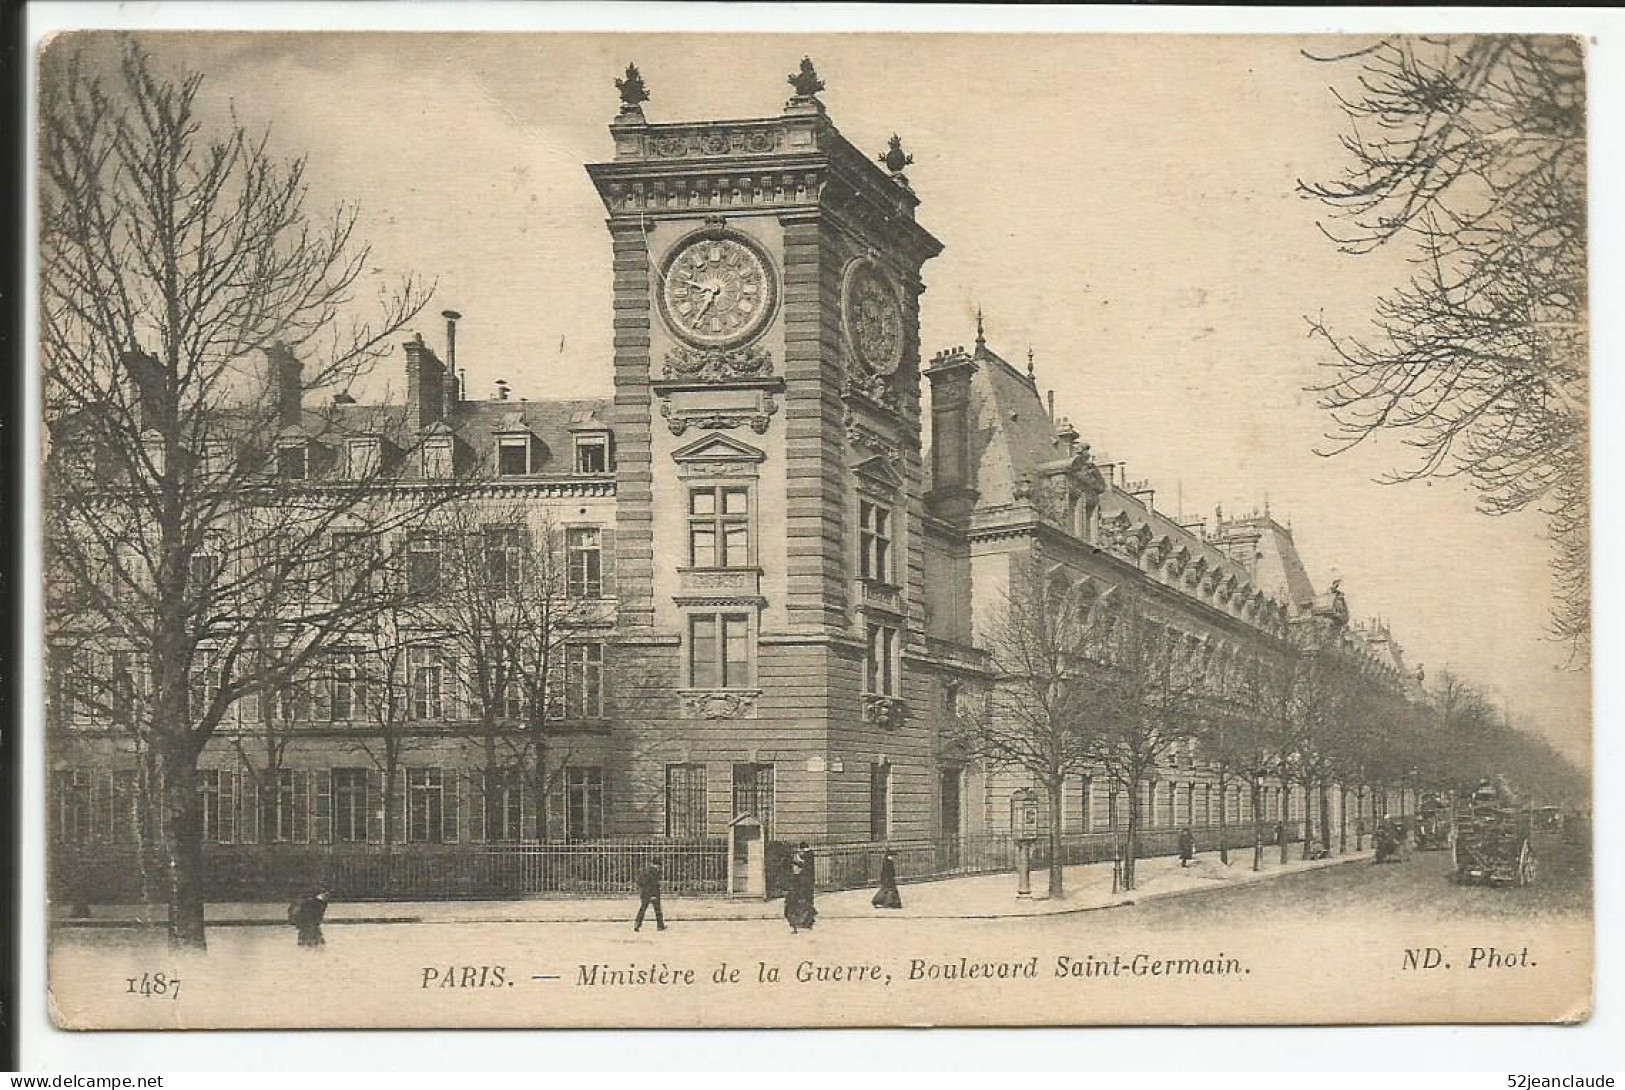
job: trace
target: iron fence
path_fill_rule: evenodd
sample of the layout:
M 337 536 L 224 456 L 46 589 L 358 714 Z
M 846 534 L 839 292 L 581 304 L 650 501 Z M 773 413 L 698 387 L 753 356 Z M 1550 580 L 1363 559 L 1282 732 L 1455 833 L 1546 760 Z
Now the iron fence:
M 658 839 L 439 845 L 207 845 L 204 850 L 204 897 L 212 901 L 284 900 L 301 891 L 324 887 L 349 900 L 501 899 L 535 895 L 588 896 L 626 895 L 635 892 L 637 872 L 652 859 L 662 863 L 662 889 L 670 895 L 716 895 L 726 893 L 729 863 L 726 838 Z M 828 891 L 876 885 L 886 851 L 893 853 L 899 879 L 906 881 L 1011 871 L 1019 860 L 1017 846 L 1007 834 L 950 838 L 814 845 L 817 888 Z M 164 895 L 163 875 L 150 864 L 146 875 L 133 845 L 55 846 L 50 878 L 53 897 L 63 904 L 133 903 Z M 1060 844 L 1062 865 L 1110 862 L 1121 849 L 1123 835 L 1109 832 L 1065 833 Z M 1178 829 L 1158 828 L 1139 833 L 1140 858 L 1177 854 Z M 774 842 L 768 854 L 770 888 L 779 893 L 790 846 Z M 1229 825 L 1223 833 L 1230 849 L 1247 848 L 1254 842 L 1252 825 Z M 1219 826 L 1195 826 L 1193 830 L 1199 852 L 1218 849 Z M 1049 867 L 1050 847 L 1046 837 L 1032 846 L 1033 867 Z M 1266 843 L 1273 843 L 1273 825 L 1264 826 Z M 1299 840 L 1299 833 L 1288 827 L 1289 841 Z

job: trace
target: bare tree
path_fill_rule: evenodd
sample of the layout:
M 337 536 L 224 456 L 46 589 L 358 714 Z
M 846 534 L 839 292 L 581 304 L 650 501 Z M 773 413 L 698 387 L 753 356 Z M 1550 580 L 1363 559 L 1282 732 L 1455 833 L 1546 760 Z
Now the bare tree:
M 984 643 L 990 656 L 993 679 L 988 714 L 960 715 L 951 742 L 957 751 L 995 768 L 1029 773 L 1045 792 L 1049 810 L 1049 895 L 1059 899 L 1064 891 L 1060 816 L 1065 782 L 1094 770 L 1092 732 L 1097 721 L 1088 703 L 1097 642 L 1093 600 L 1065 574 L 1047 577 L 1042 559 L 1032 556 L 1018 562 L 1009 590 L 985 622 Z
M 1578 37 L 1489 36 L 1392 38 L 1343 56 L 1312 58 L 1356 66 L 1357 93 L 1337 96 L 1349 126 L 1342 139 L 1349 163 L 1334 181 L 1300 183 L 1301 191 L 1332 208 L 1333 224 L 1323 228 L 1345 254 L 1366 254 L 1391 244 L 1407 247 L 1413 270 L 1408 282 L 1377 302 L 1370 335 L 1335 334 L 1321 317 L 1310 319 L 1310 331 L 1329 347 L 1332 378 L 1316 388 L 1337 426 L 1329 453 L 1341 452 L 1380 432 L 1398 431 L 1418 456 L 1387 479 L 1404 481 L 1439 475 L 1466 475 L 1479 489 L 1481 510 L 1496 515 L 1538 505 L 1548 516 L 1557 593 L 1553 630 L 1583 657 L 1589 645 L 1588 387 L 1585 86 L 1583 45 Z
M 1279 678 L 1265 658 L 1253 653 L 1229 663 L 1215 681 L 1219 694 L 1220 709 L 1208 719 L 1201 741 L 1217 767 L 1221 788 L 1221 814 L 1224 784 L 1233 776 L 1247 786 L 1253 833 L 1252 870 L 1261 870 L 1264 844 L 1264 789 L 1266 781 L 1279 772 L 1281 748 L 1278 741 Z
M 393 531 L 416 520 L 435 497 L 379 505 L 373 478 L 386 464 L 348 475 L 337 471 L 339 423 L 333 413 L 308 413 L 301 402 L 313 389 L 349 390 L 428 300 L 425 287 L 412 278 L 378 292 L 379 314 L 371 323 L 349 318 L 357 296 L 369 289 L 369 252 L 356 238 L 355 209 L 341 207 L 324 219 L 307 212 L 303 160 L 277 160 L 265 141 L 234 125 L 210 136 L 203 121 L 201 74 L 166 78 L 137 44 L 124 42 L 116 80 L 104 84 L 85 57 L 53 49 L 42 57 L 40 154 L 41 360 L 51 448 L 45 476 L 46 565 L 54 584 L 47 639 L 131 658 L 128 687 L 97 669 L 100 710 L 139 740 L 146 800 L 162 802 L 147 832 L 161 857 L 172 942 L 204 946 L 200 812 L 195 780 L 198 754 L 236 707 L 291 684 L 356 630 L 377 603 L 362 583 L 318 595 L 288 593 L 306 568 L 331 569 L 353 533 L 373 542 L 359 573 L 367 576 L 387 565 Z M 142 690 L 140 702 L 117 699 L 131 685 Z
M 1089 631 L 1091 668 L 1087 674 L 1086 697 L 1099 725 L 1089 740 L 1094 759 L 1128 795 L 1128 820 L 1123 851 L 1123 877 L 1126 888 L 1133 889 L 1139 837 L 1143 820 L 1140 791 L 1180 746 L 1196 741 L 1203 727 L 1203 701 L 1207 692 L 1207 656 L 1201 642 L 1173 628 L 1151 610 L 1143 594 L 1122 584 L 1108 592 L 1100 606 L 1101 615 Z
M 547 800 L 557 789 L 572 752 L 561 741 L 560 722 L 598 719 L 605 700 L 606 644 L 611 618 L 604 597 L 604 566 L 596 530 L 562 528 L 548 514 L 534 515 L 525 506 L 481 507 L 471 504 L 461 506 L 435 530 L 443 549 L 440 594 L 423 608 L 460 659 L 459 682 L 488 754 L 488 770 L 496 777 L 518 769 L 531 800 L 539 840 L 547 837 Z

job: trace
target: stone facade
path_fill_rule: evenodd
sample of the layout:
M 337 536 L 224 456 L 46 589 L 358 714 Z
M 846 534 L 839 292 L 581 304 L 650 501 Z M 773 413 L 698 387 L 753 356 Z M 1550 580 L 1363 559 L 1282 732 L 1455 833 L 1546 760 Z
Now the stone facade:
M 603 612 L 604 694 L 594 714 L 556 726 L 567 761 L 540 821 L 528 797 L 508 808 L 490 802 L 491 741 L 472 736 L 453 710 L 413 725 L 411 753 L 387 792 L 364 726 L 333 721 L 296 723 L 281 766 L 290 771 L 287 828 L 268 832 L 254 770 L 254 724 L 234 719 L 205 751 L 216 842 L 480 842 L 494 839 L 719 836 L 743 812 L 761 818 L 776 840 L 916 840 L 1007 832 L 1009 794 L 1024 778 L 955 756 L 945 729 L 992 682 L 983 632 L 1019 561 L 1039 553 L 1070 581 L 1104 588 L 1135 582 L 1177 626 L 1227 653 L 1276 641 L 1320 600 L 1285 528 L 1266 515 L 1181 527 L 1112 468 L 1097 465 L 1075 429 L 1043 404 L 1035 375 L 1005 362 L 984 340 L 922 360 L 918 312 L 925 265 L 943 246 L 919 223 L 900 145 L 877 161 L 845 140 L 814 93 L 797 93 L 777 117 L 657 125 L 631 100 L 610 127 L 615 156 L 586 168 L 606 208 L 613 287 L 612 399 L 588 402 L 466 400 L 427 344 L 407 345 L 406 447 L 441 427 L 487 472 L 466 503 L 518 503 L 547 518 L 600 531 Z M 133 764 L 127 745 L 56 707 L 53 751 L 59 836 L 117 837 Z M 1183 754 L 1146 792 L 1153 826 L 1243 819 L 1243 799 L 1220 796 L 1198 754 Z M 1120 804 L 1115 793 L 1084 779 L 1066 790 L 1060 820 L 1069 832 L 1108 829 Z M 521 475 L 496 473 L 493 432 L 523 427 L 548 454 Z M 1403 685 L 1406 669 L 1391 636 L 1349 628 L 1377 670 Z M 578 435 L 603 435 L 605 457 L 585 473 L 569 454 Z M 923 383 L 930 386 L 932 448 L 922 449 Z M 340 790 L 351 829 L 339 837 Z

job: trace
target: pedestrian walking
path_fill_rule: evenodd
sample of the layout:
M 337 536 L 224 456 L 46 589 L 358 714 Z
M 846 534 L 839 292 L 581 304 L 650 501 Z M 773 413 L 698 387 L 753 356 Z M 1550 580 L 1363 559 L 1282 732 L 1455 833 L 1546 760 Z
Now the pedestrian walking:
M 638 871 L 637 881 L 640 903 L 634 925 L 634 932 L 641 930 L 647 910 L 652 906 L 658 930 L 666 930 L 668 925 L 664 924 L 661 897 L 662 865 L 658 859 L 653 859 Z
M 1193 832 L 1190 826 L 1186 825 L 1180 831 L 1178 837 L 1178 848 L 1181 867 L 1186 867 L 1194 860 L 1195 850 L 1195 841 Z
M 320 890 L 292 901 L 288 908 L 288 920 L 297 930 L 299 946 L 305 948 L 317 948 L 324 945 L 322 925 L 331 895 L 328 890 Z
M 871 902 L 877 908 L 902 909 L 902 903 L 897 884 L 896 866 L 893 853 L 888 849 L 884 854 L 881 869 L 879 887 Z
M 803 840 L 791 856 L 789 881 L 786 895 L 785 916 L 793 932 L 813 928 L 817 913 L 814 903 L 815 863 L 812 848 Z

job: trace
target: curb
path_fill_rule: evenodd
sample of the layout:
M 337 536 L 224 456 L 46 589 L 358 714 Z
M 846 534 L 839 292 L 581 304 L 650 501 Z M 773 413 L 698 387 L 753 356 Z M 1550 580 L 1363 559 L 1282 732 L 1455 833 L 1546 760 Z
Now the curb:
M 865 914 L 820 910 L 820 916 L 825 919 L 910 921 L 940 920 L 1040 919 L 1116 909 L 1151 901 L 1213 892 L 1335 866 L 1370 862 L 1365 855 L 1355 858 L 1335 858 L 1300 862 L 1305 864 L 1288 873 L 1259 872 L 1261 877 L 1233 880 L 1220 887 L 1200 886 L 1146 893 L 1140 896 L 1038 912 L 1008 912 L 941 914 Z M 627 922 L 622 914 L 542 918 L 516 916 L 494 917 L 472 917 L 372 916 L 325 919 L 324 926 L 409 924 L 438 925 L 460 924 L 547 925 Z M 51 922 L 54 927 L 88 929 L 134 929 L 162 926 L 157 922 L 144 922 L 136 918 L 114 919 L 62 919 Z M 732 914 L 688 918 L 668 915 L 669 923 L 700 924 L 728 922 L 758 922 L 778 920 L 781 914 Z M 208 928 L 255 927 L 288 927 L 286 920 L 271 918 L 245 918 L 205 921 Z

